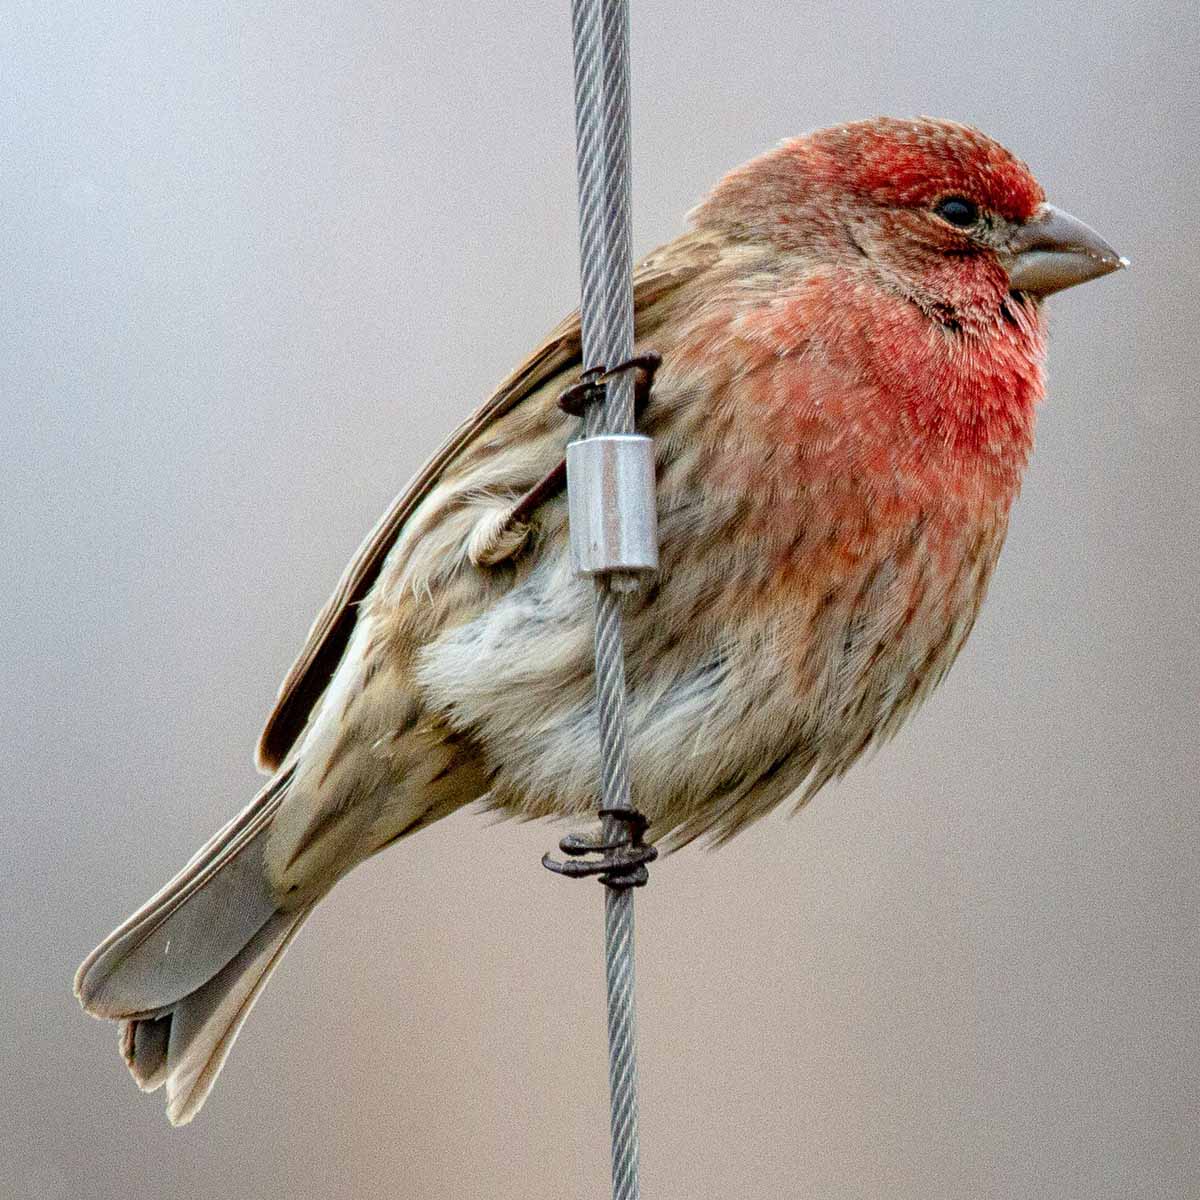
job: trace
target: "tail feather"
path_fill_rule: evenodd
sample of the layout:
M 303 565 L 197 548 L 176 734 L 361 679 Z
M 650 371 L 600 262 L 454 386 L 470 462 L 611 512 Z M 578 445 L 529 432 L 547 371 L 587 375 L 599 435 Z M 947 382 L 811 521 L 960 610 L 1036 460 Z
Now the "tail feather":
M 120 1027 L 121 1032 L 120 1045 L 122 1055 L 140 1089 L 147 1092 L 154 1091 L 166 1081 L 166 1067 L 171 1018 L 169 1014 L 163 1017 L 138 1019 L 123 1022 Z
M 290 771 L 270 782 L 241 814 L 219 831 L 168 884 L 89 955 L 76 974 L 75 989 L 84 1008 L 95 1016 L 122 1020 L 120 1050 L 138 1086 L 147 1092 L 166 1085 L 168 1118 L 175 1124 L 187 1123 L 199 1111 L 258 995 L 312 907 L 280 912 L 268 886 L 263 861 L 263 844 L 290 781 Z
M 275 912 L 276 905 L 268 890 L 262 862 L 262 842 L 289 783 L 290 774 L 283 774 L 266 786 L 244 811 L 220 830 L 165 887 L 109 936 L 82 962 L 75 979 L 75 990 L 84 1008 L 96 1016 L 116 1019 L 153 1014 L 193 992 L 224 967 Z
M 122 1025 L 122 1052 L 134 1078 L 143 1090 L 151 1091 L 166 1084 L 168 1118 L 174 1126 L 188 1123 L 202 1107 L 246 1019 L 274 969 L 311 910 L 311 906 L 296 912 L 276 912 L 220 972 L 161 1016 L 131 1019 Z

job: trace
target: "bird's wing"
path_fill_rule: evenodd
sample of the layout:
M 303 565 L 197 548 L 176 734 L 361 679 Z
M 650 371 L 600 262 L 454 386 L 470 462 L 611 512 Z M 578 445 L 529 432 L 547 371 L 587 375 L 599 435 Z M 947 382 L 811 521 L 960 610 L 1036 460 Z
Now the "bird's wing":
M 263 771 L 276 771 L 305 728 L 314 707 L 332 677 L 346 649 L 357 618 L 357 608 L 376 581 L 385 560 L 411 514 L 434 487 L 448 467 L 484 431 L 550 379 L 580 364 L 582 336 L 577 312 L 566 318 L 466 421 L 455 430 L 384 513 L 345 570 L 338 585 L 313 624 L 304 647 L 285 678 L 257 746 L 257 763 Z M 697 234 L 687 234 L 641 261 L 634 275 L 635 310 L 639 313 L 639 336 L 651 332 L 640 317 L 659 300 L 707 271 L 720 256 L 716 246 Z

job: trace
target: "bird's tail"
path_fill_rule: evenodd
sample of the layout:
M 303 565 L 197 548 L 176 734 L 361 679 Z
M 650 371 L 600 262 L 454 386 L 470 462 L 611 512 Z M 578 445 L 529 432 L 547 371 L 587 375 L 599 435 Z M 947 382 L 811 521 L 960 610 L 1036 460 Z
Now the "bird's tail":
M 187 1124 L 201 1108 L 249 1011 L 312 906 L 290 911 L 279 910 L 268 889 L 262 857 L 264 840 L 290 781 L 290 771 L 274 778 L 240 815 L 218 832 L 169 883 L 90 954 L 76 974 L 75 989 L 83 1007 L 95 1016 L 121 1021 L 121 1051 L 138 1085 L 145 1091 L 167 1086 L 167 1115 L 173 1124 Z

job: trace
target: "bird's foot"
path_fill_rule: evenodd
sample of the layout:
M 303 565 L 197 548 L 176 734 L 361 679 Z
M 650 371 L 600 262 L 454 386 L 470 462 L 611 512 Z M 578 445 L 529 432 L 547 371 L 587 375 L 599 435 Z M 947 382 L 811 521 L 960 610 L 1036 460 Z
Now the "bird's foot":
M 580 381 L 564 390 L 557 402 L 560 409 L 570 415 L 582 417 L 591 403 L 603 400 L 607 382 L 620 373 L 630 370 L 636 371 L 634 386 L 634 408 L 635 420 L 640 419 L 649 401 L 655 375 L 662 362 L 661 355 L 654 351 L 647 351 L 631 357 L 612 367 L 595 367 L 585 371 Z
M 486 518 L 472 536 L 468 548 L 468 557 L 475 566 L 494 566 L 516 558 L 527 542 L 535 513 L 543 504 L 563 493 L 567 482 L 566 463 L 564 458 L 509 508 Z M 583 380 L 564 391 L 558 401 L 559 408 L 570 415 L 582 416 L 590 404 L 603 399 L 606 384 L 613 376 L 627 370 L 635 370 L 634 397 L 635 421 L 640 420 L 649 402 L 654 375 L 662 361 L 659 353 L 648 351 L 634 356 L 612 368 L 595 368 L 585 373 Z
M 616 890 L 645 886 L 648 881 L 647 865 L 659 857 L 657 848 L 642 841 L 648 823 L 644 815 L 634 809 L 601 809 L 609 835 L 599 831 L 588 834 L 569 834 L 559 841 L 559 850 L 569 858 L 564 861 L 545 854 L 541 862 L 549 871 L 571 878 L 598 877 L 600 882 Z

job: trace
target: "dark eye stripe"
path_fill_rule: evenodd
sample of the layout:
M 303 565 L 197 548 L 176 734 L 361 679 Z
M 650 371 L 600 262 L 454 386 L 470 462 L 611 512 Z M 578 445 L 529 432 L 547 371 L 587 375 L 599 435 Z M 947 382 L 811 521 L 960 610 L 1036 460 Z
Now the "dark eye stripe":
M 956 227 L 965 228 L 977 223 L 980 216 L 980 210 L 975 203 L 961 196 L 951 196 L 941 200 L 935 205 L 934 212 L 940 217 Z

